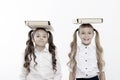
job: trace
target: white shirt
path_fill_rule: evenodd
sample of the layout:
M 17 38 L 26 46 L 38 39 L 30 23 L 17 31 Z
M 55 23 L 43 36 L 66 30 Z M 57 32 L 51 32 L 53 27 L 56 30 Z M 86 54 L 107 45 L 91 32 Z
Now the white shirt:
M 76 74 L 76 78 L 89 78 L 97 75 L 97 71 L 98 73 L 99 71 L 97 64 L 96 50 L 95 46 L 94 46 L 91 44 L 87 46 L 86 46 L 82 44 L 79 46 L 78 45 L 77 52 L 76 57 L 75 57 L 77 64 Z
M 27 75 L 26 69 L 24 67 L 23 69 L 21 77 L 21 80 L 61 80 L 61 69 L 60 64 L 58 58 L 59 57 L 56 57 L 57 61 L 56 68 L 57 70 L 55 74 L 52 67 L 52 56 L 46 48 L 44 50 L 40 52 L 35 49 L 36 60 L 37 64 L 34 69 L 34 64 L 35 64 L 33 60 L 31 61 L 30 66 L 30 73 Z

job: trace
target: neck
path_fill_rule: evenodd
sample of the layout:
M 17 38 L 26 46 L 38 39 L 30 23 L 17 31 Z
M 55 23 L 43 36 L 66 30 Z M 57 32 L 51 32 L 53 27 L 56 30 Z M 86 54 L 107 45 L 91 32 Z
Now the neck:
M 87 46 L 91 44 L 92 43 L 87 44 L 81 43 L 85 46 Z
M 41 52 L 45 47 L 46 46 L 36 46 L 36 49 Z

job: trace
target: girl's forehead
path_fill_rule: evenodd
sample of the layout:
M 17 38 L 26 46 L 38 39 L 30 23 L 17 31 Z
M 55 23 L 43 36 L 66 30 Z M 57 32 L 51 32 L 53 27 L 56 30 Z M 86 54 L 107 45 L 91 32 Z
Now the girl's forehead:
M 39 30 L 35 31 L 35 34 L 47 34 L 47 32 L 43 30 Z
M 83 27 L 78 29 L 81 31 L 82 30 L 93 30 L 93 28 L 89 27 Z

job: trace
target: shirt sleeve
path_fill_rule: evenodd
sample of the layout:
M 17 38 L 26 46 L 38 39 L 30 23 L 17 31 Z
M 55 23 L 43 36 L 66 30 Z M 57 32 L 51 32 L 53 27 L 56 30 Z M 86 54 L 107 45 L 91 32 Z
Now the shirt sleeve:
M 25 69 L 23 65 L 20 66 L 21 70 L 20 75 L 19 76 L 20 80 L 26 80 L 26 78 L 28 74 L 28 72 L 26 68 Z M 24 51 L 22 54 L 22 59 L 21 64 L 25 63 L 24 62 Z
M 27 74 L 28 74 L 27 70 L 23 67 L 20 75 L 20 80 L 26 80 Z
M 62 75 L 61 70 L 60 60 L 57 54 L 56 55 L 57 62 L 55 63 L 57 63 L 56 66 L 57 71 L 56 71 L 54 76 L 54 80 L 61 80 L 62 79 Z

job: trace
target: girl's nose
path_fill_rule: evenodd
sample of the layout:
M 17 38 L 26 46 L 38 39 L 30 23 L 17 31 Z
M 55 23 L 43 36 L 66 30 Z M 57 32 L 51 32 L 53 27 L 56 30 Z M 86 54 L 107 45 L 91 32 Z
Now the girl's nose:
M 85 34 L 85 37 L 88 37 L 88 34 Z
M 43 40 L 42 36 L 41 38 L 40 36 L 40 40 Z

